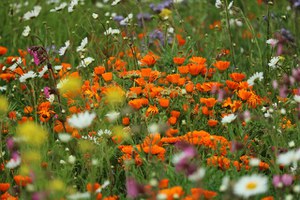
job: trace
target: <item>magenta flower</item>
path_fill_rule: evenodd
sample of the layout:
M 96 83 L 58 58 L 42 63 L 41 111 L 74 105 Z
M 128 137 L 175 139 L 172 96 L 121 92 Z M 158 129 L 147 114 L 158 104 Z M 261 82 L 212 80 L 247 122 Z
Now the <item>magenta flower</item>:
M 47 52 L 43 47 L 39 46 L 32 46 L 27 49 L 29 54 L 34 57 L 34 62 L 37 66 L 41 64 L 47 60 L 48 60 L 48 56 Z
M 127 195 L 129 198 L 137 198 L 139 194 L 143 194 L 145 191 L 143 185 L 140 184 L 136 182 L 137 181 L 133 178 L 130 177 L 126 179 L 126 183 Z
M 48 87 L 44 87 L 44 91 L 43 89 L 45 97 L 48 99 L 50 96 L 50 88 Z

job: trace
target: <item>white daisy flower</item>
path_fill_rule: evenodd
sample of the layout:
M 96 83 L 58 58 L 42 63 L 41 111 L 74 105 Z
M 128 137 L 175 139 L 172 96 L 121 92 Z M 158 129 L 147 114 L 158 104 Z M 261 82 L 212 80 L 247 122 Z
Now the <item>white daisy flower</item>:
M 114 6 L 118 4 L 121 0 L 114 0 L 111 5 Z
M 226 191 L 229 187 L 230 180 L 229 176 L 224 176 L 226 177 L 223 177 L 221 185 L 219 189 L 222 193 L 223 192 Z
M 231 114 L 228 115 L 222 118 L 221 123 L 224 124 L 230 123 L 236 119 L 237 115 Z
M 74 7 L 78 5 L 78 0 L 71 0 L 71 1 L 68 7 L 68 11 L 69 13 L 74 11 Z
M 255 174 L 248 176 L 244 176 L 237 181 L 234 186 L 233 191 L 236 196 L 245 197 L 243 198 L 248 198 L 255 195 L 265 193 L 268 189 L 268 180 L 266 176 Z
M 50 12 L 56 12 L 61 10 L 65 8 L 65 6 L 66 8 L 68 4 L 65 2 L 62 3 L 58 6 L 53 9 L 50 10 Z
M 25 26 L 24 31 L 22 33 L 23 36 L 26 37 L 28 36 L 31 30 L 29 26 Z
M 72 115 L 71 117 L 66 120 L 71 127 L 80 129 L 88 127 L 92 124 L 92 122 L 96 116 L 96 114 L 94 113 L 90 113 L 87 111 L 85 111 L 85 112 Z
M 259 166 L 259 165 L 261 161 L 259 158 L 251 158 L 249 162 L 249 165 L 254 167 Z
M 24 14 L 23 18 L 25 21 L 38 16 L 42 8 L 41 6 L 34 6 L 33 10 L 29 11 Z
M 6 91 L 7 90 L 7 86 L 6 85 L 4 86 L 0 86 L 0 91 Z
M 74 164 L 76 160 L 76 157 L 72 155 L 71 154 L 68 158 L 68 162 L 71 164 Z
M 255 82 L 255 80 L 259 79 L 257 80 L 262 81 L 264 79 L 263 74 L 263 72 L 257 72 L 251 76 L 247 81 L 248 85 L 253 86 Z
M 86 57 L 88 58 L 83 58 L 85 59 L 81 60 L 80 66 L 79 64 L 78 68 L 82 67 L 86 67 L 92 63 L 95 59 L 91 57 Z
M 120 116 L 120 112 L 112 111 L 110 112 L 105 115 L 110 122 L 116 121 L 119 117 Z
M 103 35 L 108 35 L 119 34 L 120 32 L 120 30 L 118 29 L 112 29 L 111 27 L 103 33 L 105 34 Z
M 20 57 L 16 59 L 18 60 L 15 62 L 13 62 L 15 63 L 8 68 L 12 71 L 13 71 L 20 65 L 22 64 L 22 58 Z
M 85 48 L 88 42 L 88 38 L 86 36 L 81 42 L 80 46 L 77 47 L 76 51 L 79 52 L 84 51 Z
M 272 69 L 276 69 L 278 66 L 280 59 L 280 57 L 278 56 L 274 57 L 273 56 L 268 64 L 268 66 L 272 68 Z
M 22 83 L 26 81 L 26 80 L 32 78 L 34 78 L 38 75 L 33 71 L 28 71 L 28 72 L 22 75 L 19 79 L 20 82 Z
M 48 70 L 48 68 L 46 64 L 41 71 L 39 73 L 38 77 L 43 77 L 43 76 Z
M 279 154 L 277 158 L 277 164 L 281 164 L 282 165 L 287 166 L 293 163 L 295 166 L 300 159 L 300 149 L 297 150 L 291 150 L 285 153 Z
M 95 19 L 97 19 L 99 15 L 95 13 L 92 13 L 92 17 Z
M 63 56 L 70 45 L 70 41 L 69 40 L 65 42 L 65 46 L 61 47 L 59 50 L 59 55 L 62 56 Z

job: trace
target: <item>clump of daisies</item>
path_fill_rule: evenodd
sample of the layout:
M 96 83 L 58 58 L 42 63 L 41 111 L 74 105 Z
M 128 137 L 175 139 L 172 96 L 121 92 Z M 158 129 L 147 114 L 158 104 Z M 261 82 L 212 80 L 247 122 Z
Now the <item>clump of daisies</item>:
M 253 86 L 256 80 L 261 81 L 264 79 L 263 72 L 257 72 L 251 76 L 247 81 L 247 82 L 249 86 Z

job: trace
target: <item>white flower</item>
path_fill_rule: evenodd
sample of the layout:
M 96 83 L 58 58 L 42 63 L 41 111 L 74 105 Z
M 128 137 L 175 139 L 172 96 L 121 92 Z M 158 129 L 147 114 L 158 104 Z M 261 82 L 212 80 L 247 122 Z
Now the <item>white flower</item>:
M 259 166 L 259 165 L 261 161 L 259 158 L 251 158 L 249 162 L 249 165 L 252 166 Z
M 111 135 L 112 133 L 112 131 L 107 129 L 104 130 L 104 132 L 101 128 L 97 133 L 98 136 L 107 135 Z
M 257 72 L 251 76 L 247 81 L 248 85 L 253 86 L 256 79 L 259 79 L 257 80 L 262 81 L 264 79 L 263 74 L 263 72 Z
M 116 121 L 119 117 L 120 115 L 120 113 L 115 111 L 112 111 L 110 112 L 105 115 L 109 121 L 110 122 Z
M 48 68 L 46 64 L 41 71 L 39 73 L 38 77 L 42 77 L 48 70 Z
M 111 27 L 103 33 L 105 34 L 103 35 L 108 35 L 119 34 L 120 32 L 120 30 L 118 29 L 112 29 Z
M 277 68 L 280 60 L 280 57 L 278 56 L 274 57 L 273 56 L 268 64 L 268 66 L 272 68 L 273 69 Z
M 233 1 L 231 1 L 228 6 L 228 10 L 230 10 L 231 9 L 233 5 Z
M 71 154 L 68 158 L 68 162 L 71 164 L 74 164 L 76 160 L 76 157 L 72 155 Z
M 34 6 L 33 10 L 29 11 L 24 14 L 23 18 L 25 21 L 38 16 L 42 8 L 41 6 Z
M 229 176 L 224 176 L 226 177 L 223 177 L 221 185 L 219 189 L 222 193 L 223 192 L 227 190 L 229 186 L 230 180 Z
M 19 79 L 20 82 L 22 83 L 26 81 L 27 79 L 36 77 L 37 76 L 35 72 L 31 71 L 28 71 L 28 72 L 22 75 Z
M 297 150 L 291 150 L 285 153 L 279 154 L 277 158 L 277 164 L 280 164 L 286 166 L 290 165 L 292 162 L 295 166 L 300 159 L 300 149 Z
M 114 0 L 111 5 L 113 6 L 118 4 L 121 0 Z
M 90 57 L 86 57 L 88 58 L 84 58 L 83 61 L 82 59 L 80 65 L 77 67 L 86 67 L 91 64 L 94 60 L 94 58 Z
M 222 118 L 221 123 L 224 124 L 230 123 L 236 119 L 237 115 L 231 114 L 228 115 Z
M 68 12 L 73 12 L 74 8 L 74 7 L 78 5 L 78 0 L 71 0 L 71 1 L 68 7 Z
M 6 85 L 4 86 L 0 86 L 0 91 L 6 91 L 7 90 L 7 86 Z
M 22 33 L 23 36 L 26 37 L 28 36 L 31 30 L 29 26 L 25 26 L 24 31 Z
M 279 41 L 276 39 L 270 38 L 272 39 L 269 39 L 265 42 L 268 44 L 272 47 L 275 47 Z
M 96 114 L 94 113 L 90 113 L 87 111 L 85 111 L 85 112 L 72 115 L 71 117 L 67 119 L 68 124 L 72 127 L 74 128 L 78 128 L 80 129 L 85 128 L 90 126 L 93 120 L 96 116 Z
M 188 179 L 191 181 L 195 181 L 193 182 L 201 180 L 205 175 L 205 169 L 203 168 L 199 168 L 197 171 L 192 174 L 188 176 Z
M 300 95 L 295 95 L 294 97 L 294 101 L 297 101 L 295 102 L 300 103 Z
M 65 6 L 66 8 L 68 4 L 65 2 L 62 3 L 58 6 L 53 9 L 50 10 L 50 12 L 54 12 L 59 11 L 65 8 Z
M 221 0 L 216 0 L 215 5 L 215 7 L 219 9 L 220 8 L 222 7 L 222 3 Z
M 70 134 L 66 133 L 62 133 L 58 134 L 58 136 L 59 140 L 65 143 L 69 142 L 72 138 L 72 136 Z
M 293 147 L 295 147 L 295 142 L 294 141 L 290 141 L 289 143 L 288 141 L 288 146 L 292 148 Z
M 65 42 L 65 46 L 61 47 L 59 50 L 59 55 L 62 56 L 64 55 L 67 49 L 70 45 L 70 41 L 69 40 Z
M 85 37 L 81 42 L 80 46 L 78 46 L 76 50 L 77 52 L 84 51 L 85 46 L 87 45 L 88 41 L 87 37 Z
M 15 63 L 8 68 L 12 71 L 13 71 L 19 66 L 22 64 L 22 58 L 20 57 L 18 57 L 16 61 L 17 62 L 13 62 Z
M 249 176 L 244 176 L 237 181 L 234 186 L 233 190 L 234 194 L 241 197 L 248 198 L 251 196 L 257 195 L 258 194 L 265 193 L 268 189 L 268 180 L 266 176 L 254 174 Z
M 15 157 L 17 158 L 12 158 L 6 163 L 5 167 L 9 169 L 13 169 L 17 167 L 21 164 L 21 157 L 19 156 Z
M 95 19 L 97 19 L 99 15 L 95 13 L 92 13 L 92 17 Z
M 147 129 L 149 133 L 156 133 L 160 132 L 159 129 L 159 125 L 157 123 L 153 123 L 149 125 Z

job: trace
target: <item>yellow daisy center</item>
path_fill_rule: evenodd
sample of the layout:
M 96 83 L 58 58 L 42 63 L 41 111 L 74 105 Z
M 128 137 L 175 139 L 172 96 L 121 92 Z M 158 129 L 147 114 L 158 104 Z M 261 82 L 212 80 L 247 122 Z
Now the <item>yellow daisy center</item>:
M 250 190 L 252 190 L 256 188 L 257 187 L 257 183 L 255 182 L 249 182 L 248 184 L 247 182 L 246 188 Z

